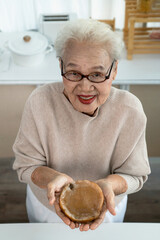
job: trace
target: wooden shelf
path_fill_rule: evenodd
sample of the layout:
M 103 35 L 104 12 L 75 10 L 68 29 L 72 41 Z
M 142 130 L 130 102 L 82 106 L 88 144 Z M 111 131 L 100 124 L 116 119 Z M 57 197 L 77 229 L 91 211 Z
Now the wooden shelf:
M 126 45 L 127 51 L 127 59 L 131 61 L 133 54 L 146 53 L 160 54 L 160 39 L 156 39 L 150 38 L 150 33 L 154 30 L 160 30 L 160 27 L 147 27 L 147 23 L 153 22 L 160 23 L 160 2 L 159 0 L 155 0 L 154 3 L 153 8 L 149 11 L 151 12 L 145 13 L 139 12 L 137 9 L 136 0 L 126 0 L 125 3 L 126 3 L 125 10 L 125 21 L 124 25 L 123 34 L 124 41 Z M 138 23 L 143 26 L 138 27 L 137 28 L 136 23 Z

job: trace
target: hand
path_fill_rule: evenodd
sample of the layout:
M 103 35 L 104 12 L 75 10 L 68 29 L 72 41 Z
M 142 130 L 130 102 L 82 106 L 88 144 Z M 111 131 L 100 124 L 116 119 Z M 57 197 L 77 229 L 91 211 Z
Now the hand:
M 71 229 L 74 229 L 79 227 L 80 231 L 88 231 L 89 229 L 93 230 L 97 228 L 103 221 L 105 216 L 106 211 L 107 211 L 106 205 L 105 201 L 102 208 L 102 210 L 99 217 L 95 220 L 88 223 L 81 223 L 83 224 L 75 222 L 69 219 L 62 211 L 59 204 L 59 199 L 60 193 L 59 193 L 57 194 L 56 195 L 56 200 L 54 204 L 57 215 L 61 218 L 63 222 L 69 226 L 70 226 Z
M 69 226 L 70 226 L 71 229 L 74 229 L 79 227 L 79 223 L 76 223 L 69 219 L 62 211 L 60 207 L 59 202 L 60 193 L 57 193 L 56 195 L 56 199 L 54 203 L 55 210 L 58 216 L 61 218 L 63 222 Z
M 54 204 L 57 215 L 61 218 L 64 223 L 70 226 L 71 229 L 78 228 L 79 226 L 80 231 L 88 231 L 89 229 L 94 230 L 102 223 L 105 217 L 106 211 L 109 210 L 109 211 L 112 215 L 116 215 L 115 209 L 115 205 L 114 201 L 115 195 L 112 188 L 112 185 L 104 179 L 101 179 L 95 182 L 101 187 L 104 195 L 104 203 L 100 214 L 98 218 L 88 223 L 78 223 L 74 222 L 67 217 L 61 210 L 59 203 L 59 198 L 61 189 L 55 192 L 54 197 L 55 195 L 56 200 L 54 200 Z M 62 178 L 60 182 L 64 182 Z M 68 183 L 71 182 L 71 181 L 66 182 Z M 72 181 L 73 182 L 73 179 Z
M 98 218 L 95 220 L 87 224 L 81 224 L 79 227 L 80 231 L 85 231 L 90 230 L 88 229 L 94 230 L 102 223 L 105 217 L 106 211 L 109 210 L 109 211 L 112 215 L 116 215 L 115 209 L 115 205 L 114 201 L 115 195 L 113 191 L 112 186 L 106 179 L 101 179 L 95 182 L 101 187 L 101 188 L 103 192 L 104 196 L 104 203 L 100 214 Z
M 108 176 L 106 177 L 108 178 L 97 180 L 96 182 L 101 188 L 103 192 L 104 196 L 104 204 L 100 215 L 99 218 L 88 224 L 81 224 L 80 229 L 82 231 L 86 231 L 90 229 L 94 230 L 95 229 L 103 222 L 105 215 L 106 211 L 109 210 L 109 211 L 112 215 L 116 215 L 115 206 L 115 195 L 118 195 L 122 193 L 126 192 L 128 187 L 126 182 L 122 177 L 115 174 L 113 174 Z
M 62 212 L 59 203 L 59 199 L 61 191 L 64 185 L 69 184 L 67 183 L 72 183 L 74 182 L 72 178 L 64 174 L 61 174 L 56 177 L 55 178 L 55 179 L 50 182 L 49 183 L 47 187 L 48 191 L 48 197 L 50 205 L 53 205 L 54 203 L 55 210 L 57 214 L 62 220 L 65 224 L 69 225 L 72 229 L 79 227 L 79 224 L 72 221 Z
M 60 174 L 56 176 L 53 180 L 48 183 L 47 188 L 47 194 L 50 206 L 51 205 L 53 205 L 56 199 L 56 193 L 60 193 L 62 189 L 64 186 L 65 185 L 69 183 L 73 183 L 74 182 L 72 178 L 67 175 L 63 174 Z
M 101 180 L 97 180 L 96 183 L 100 186 L 102 190 L 104 195 L 104 199 L 106 203 L 106 207 L 112 215 L 116 215 L 115 208 L 115 195 L 113 190 L 112 185 L 110 182 L 105 179 L 99 179 Z
M 101 188 L 103 192 L 104 196 L 104 203 L 100 214 L 98 218 L 90 223 L 86 224 L 82 224 L 80 225 L 80 229 L 81 231 L 85 231 L 90 230 L 88 229 L 94 230 L 102 223 L 105 217 L 107 210 L 109 210 L 109 211 L 112 215 L 116 215 L 115 209 L 115 205 L 114 201 L 115 195 L 113 191 L 112 186 L 109 182 L 106 181 L 106 179 L 101 179 L 95 182 L 101 187 Z
M 104 203 L 100 214 L 98 218 L 88 223 L 84 223 L 79 226 L 80 231 L 88 231 L 89 229 L 94 230 L 102 223 L 105 217 L 105 216 L 107 209 L 105 200 L 104 199 Z

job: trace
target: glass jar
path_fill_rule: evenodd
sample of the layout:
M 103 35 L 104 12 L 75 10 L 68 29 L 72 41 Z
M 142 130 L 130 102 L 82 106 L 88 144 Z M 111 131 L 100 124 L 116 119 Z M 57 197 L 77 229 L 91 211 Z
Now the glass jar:
M 153 0 L 137 0 L 137 10 L 140 12 L 146 13 L 150 12 L 152 8 L 152 4 Z

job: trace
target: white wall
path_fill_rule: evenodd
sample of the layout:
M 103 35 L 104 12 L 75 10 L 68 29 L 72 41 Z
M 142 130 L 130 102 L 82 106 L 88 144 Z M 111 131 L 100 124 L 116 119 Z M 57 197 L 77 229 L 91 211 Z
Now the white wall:
M 113 19 L 115 16 L 116 20 L 116 28 L 118 29 L 122 29 L 124 25 L 124 20 L 125 4 L 125 0 L 91 0 L 91 17 L 97 19 Z

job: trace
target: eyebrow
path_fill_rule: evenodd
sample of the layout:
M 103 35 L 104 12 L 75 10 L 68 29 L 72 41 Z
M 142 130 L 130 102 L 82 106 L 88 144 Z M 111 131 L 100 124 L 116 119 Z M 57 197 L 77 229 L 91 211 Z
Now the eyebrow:
M 91 69 L 96 70 L 101 70 L 102 71 L 107 69 L 105 67 L 101 65 L 96 65 L 98 66 L 91 67 Z M 78 67 L 80 66 L 76 64 L 71 62 L 72 63 L 69 63 L 65 66 L 68 67 Z
M 97 70 L 103 70 L 101 71 L 106 70 L 106 68 L 100 65 L 99 66 L 95 66 L 91 68 Z
M 78 65 L 74 63 L 69 63 L 65 66 L 68 67 L 78 67 Z

